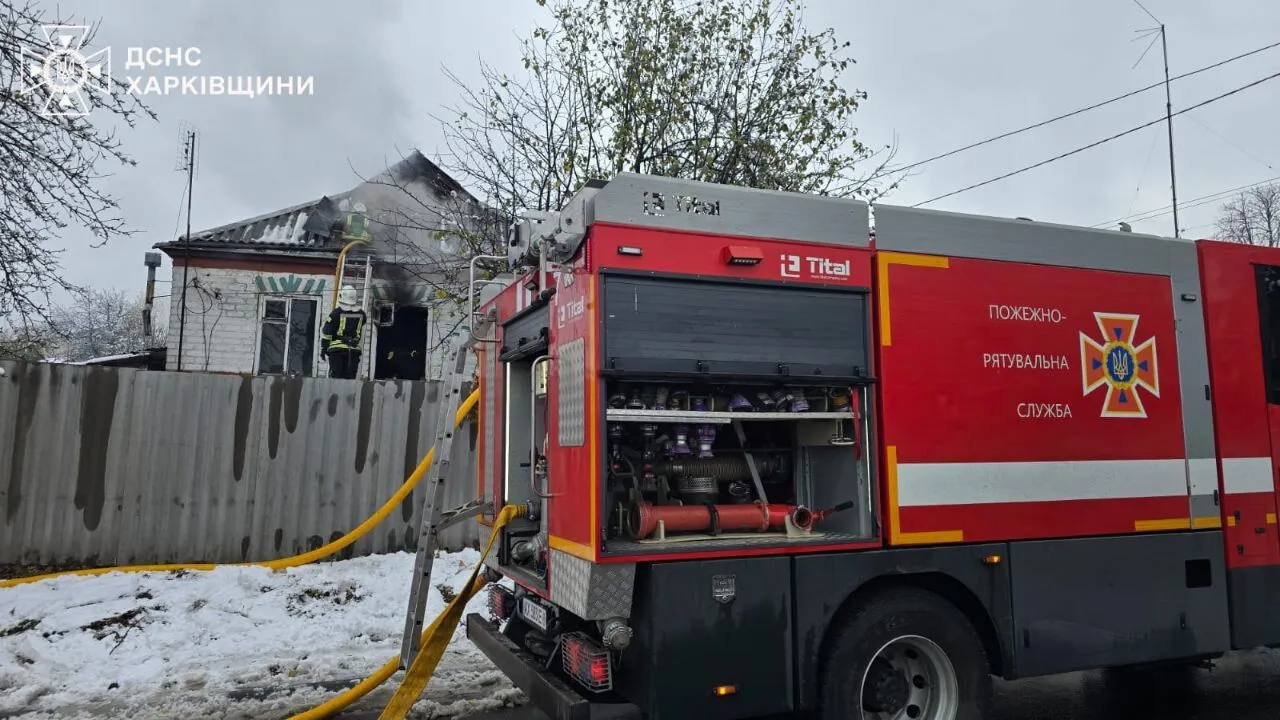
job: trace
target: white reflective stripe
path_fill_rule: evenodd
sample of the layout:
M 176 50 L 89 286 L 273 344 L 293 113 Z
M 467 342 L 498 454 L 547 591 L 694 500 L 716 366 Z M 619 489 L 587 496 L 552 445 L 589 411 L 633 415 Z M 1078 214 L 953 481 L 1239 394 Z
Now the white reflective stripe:
M 1191 495 L 1211 495 L 1218 487 L 1218 472 L 1216 459 L 1211 458 L 1203 459 L 1189 459 L 1188 464 L 1190 476 Z
M 516 301 L 516 312 L 520 312 L 528 307 L 533 303 L 534 297 L 534 293 L 522 285 L 517 288 Z
M 1187 496 L 1187 467 L 1184 459 L 1157 460 L 916 464 L 899 464 L 897 469 L 898 483 L 898 502 L 900 507 L 954 505 Z
M 1260 458 L 1226 458 L 1222 459 L 1223 481 L 1223 489 L 1226 494 L 1275 492 L 1273 479 L 1273 463 L 1270 457 Z

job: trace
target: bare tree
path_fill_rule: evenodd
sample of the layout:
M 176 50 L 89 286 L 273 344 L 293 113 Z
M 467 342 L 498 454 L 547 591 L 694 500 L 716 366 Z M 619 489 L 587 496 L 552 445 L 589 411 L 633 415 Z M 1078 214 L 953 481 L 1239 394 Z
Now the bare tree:
M 394 193 L 369 207 L 369 214 L 381 259 L 390 263 L 383 271 L 383 280 L 425 286 L 434 299 L 461 301 L 469 281 L 469 262 L 476 255 L 505 255 L 506 233 L 510 224 L 510 217 L 488 207 L 465 192 L 454 192 L 442 197 L 439 190 L 420 180 L 411 182 L 392 175 L 367 181 L 370 185 L 387 187 Z
M 51 339 L 49 353 L 62 361 L 79 362 L 93 358 L 135 352 L 164 345 L 164 330 L 154 331 L 149 337 L 144 330 L 142 317 L 143 297 L 129 297 L 124 291 L 109 289 L 87 289 L 75 292 L 75 300 L 68 304 L 55 306 L 50 313 L 49 332 L 45 335 Z
M 78 117 L 56 114 L 65 108 L 57 101 L 70 96 L 57 87 L 62 79 L 93 72 L 80 61 L 84 54 L 90 54 L 95 25 L 85 37 L 81 54 L 55 53 L 44 26 L 75 24 L 72 20 L 50 16 L 32 2 L 21 0 L 0 0 L 0 321 L 12 328 L 26 328 L 47 320 L 52 291 L 75 289 L 62 277 L 59 254 L 51 245 L 73 225 L 89 231 L 99 246 L 115 238 L 132 234 L 120 216 L 117 201 L 99 187 L 101 159 L 132 165 L 136 163 L 122 152 L 115 135 L 97 128 L 91 120 L 122 121 L 132 128 L 143 115 L 154 118 L 154 114 L 126 90 L 128 85 L 107 75 L 100 89 L 82 88 L 74 97 L 85 101 L 90 114 Z
M 365 207 L 373 242 L 363 250 L 375 255 L 374 277 L 378 282 L 380 299 L 394 303 L 428 307 L 433 341 L 427 350 L 450 346 L 466 321 L 465 301 L 469 281 L 470 259 L 479 255 L 498 255 L 510 220 L 480 202 L 416 150 L 386 172 L 371 178 L 361 176 L 362 184 L 348 201 L 353 208 L 357 201 Z M 489 279 L 499 263 L 479 267 L 483 279 Z
M 451 346 L 467 321 L 467 303 L 471 259 L 482 255 L 505 255 L 506 232 L 510 222 L 509 218 L 486 207 L 472 197 L 460 194 L 432 203 L 401 184 L 406 196 L 414 198 L 412 202 L 392 204 L 380 210 L 378 225 L 388 230 L 388 244 L 395 248 L 396 261 L 379 267 L 377 275 L 391 293 L 409 296 L 412 287 L 426 288 L 429 296 L 423 304 L 430 308 L 431 335 L 433 339 L 428 351 Z M 489 280 L 505 266 L 504 262 L 478 262 L 478 279 Z
M 19 328 L 10 328 L 0 332 L 0 360 L 9 360 L 25 362 L 39 362 L 46 359 L 57 342 L 47 327 L 34 326 Z
M 837 41 L 831 29 L 812 34 L 803 27 L 799 0 L 552 0 L 550 24 L 522 43 L 524 74 L 515 79 L 482 62 L 480 84 L 466 82 L 445 70 L 463 97 L 442 119 L 447 145 L 439 164 L 472 190 L 484 205 L 418 206 L 390 221 L 401 228 L 426 228 L 460 238 L 456 250 L 425 260 L 422 267 L 445 265 L 429 273 L 445 295 L 458 299 L 464 290 L 466 261 L 478 254 L 505 254 L 505 232 L 513 219 L 528 211 L 556 210 L 589 179 L 604 179 L 628 171 L 755 187 L 873 199 L 895 187 L 884 171 L 893 149 L 871 150 L 860 141 L 851 120 L 867 93 L 843 89 L 841 79 L 853 60 L 845 56 L 850 43 Z
M 1273 247 L 1280 246 L 1280 184 L 1272 183 L 1248 189 L 1222 207 L 1216 223 L 1219 239 L 1240 243 Z

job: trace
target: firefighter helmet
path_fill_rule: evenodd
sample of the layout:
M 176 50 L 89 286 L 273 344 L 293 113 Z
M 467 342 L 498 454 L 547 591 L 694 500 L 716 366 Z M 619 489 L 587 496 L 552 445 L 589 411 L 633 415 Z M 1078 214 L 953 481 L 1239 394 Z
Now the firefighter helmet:
M 339 304 L 345 307 L 353 307 L 357 305 L 357 293 L 355 288 L 350 285 L 344 285 L 339 292 Z

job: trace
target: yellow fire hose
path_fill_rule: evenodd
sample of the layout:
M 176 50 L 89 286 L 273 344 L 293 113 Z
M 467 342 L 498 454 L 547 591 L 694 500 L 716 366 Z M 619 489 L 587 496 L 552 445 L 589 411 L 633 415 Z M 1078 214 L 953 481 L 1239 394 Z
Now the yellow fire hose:
M 498 513 L 480 559 L 463 589 L 422 634 L 419 651 L 392 698 L 381 714 L 379 720 L 403 720 L 422 693 L 438 665 L 467 604 L 487 583 L 479 574 L 501 528 L 513 519 L 524 515 L 526 509 L 522 506 L 506 506 Z M 289 718 L 287 720 L 318 720 L 329 717 L 346 708 L 392 677 L 399 669 L 399 658 L 394 658 L 383 665 L 372 675 L 340 695 L 314 708 Z
M 123 566 L 65 571 L 12 579 L 0 581 L 0 588 L 11 587 L 63 576 L 88 576 L 119 572 L 158 572 L 182 570 L 208 571 L 221 566 L 262 566 L 277 570 L 309 564 L 325 558 L 344 549 L 368 533 L 398 507 L 425 475 L 434 458 L 434 446 L 427 453 L 412 473 L 395 493 L 373 514 L 350 532 L 314 550 L 293 556 L 269 561 L 217 564 L 164 564 Z M 456 427 L 461 425 L 478 402 L 479 394 L 477 389 L 471 393 L 459 407 L 454 420 Z
M 480 576 L 481 568 L 501 528 L 513 519 L 526 513 L 524 506 L 506 506 L 497 515 L 479 562 L 461 592 L 448 605 L 445 610 L 423 633 L 418 654 L 380 718 L 388 720 L 402 720 L 424 690 L 450 641 L 453 629 L 459 624 L 466 605 L 487 583 Z M 396 492 L 373 514 L 358 526 L 343 536 L 312 551 L 276 560 L 240 563 L 166 564 L 123 566 L 65 571 L 0 581 L 0 588 L 16 586 L 62 576 L 88 576 L 119 572 L 158 572 L 182 570 L 205 571 L 224 566 L 262 566 L 276 570 L 310 564 L 338 552 L 363 537 L 398 507 L 425 475 L 434 458 L 434 446 Z M 383 665 L 373 674 L 342 694 L 316 707 L 294 716 L 288 720 L 316 720 L 327 718 L 349 706 L 391 678 L 399 670 L 399 658 L 394 658 Z M 479 391 L 475 390 L 462 402 L 454 419 L 454 427 L 461 426 L 479 400 Z
M 344 263 L 347 253 L 355 246 L 367 243 L 369 241 L 362 239 L 358 239 L 347 243 L 341 250 L 335 268 L 332 307 L 337 308 L 343 272 Z

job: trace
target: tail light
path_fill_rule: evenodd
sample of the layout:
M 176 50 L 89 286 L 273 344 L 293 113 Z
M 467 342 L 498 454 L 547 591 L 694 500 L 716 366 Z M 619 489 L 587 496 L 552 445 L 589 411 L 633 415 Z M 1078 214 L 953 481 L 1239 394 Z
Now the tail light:
M 501 585 L 491 584 L 488 589 L 488 609 L 491 616 L 499 621 L 507 621 L 515 611 L 515 597 L 511 590 Z
M 561 635 L 562 667 L 566 674 L 590 691 L 598 693 L 610 691 L 612 687 L 611 655 L 601 645 L 582 632 L 571 632 Z

